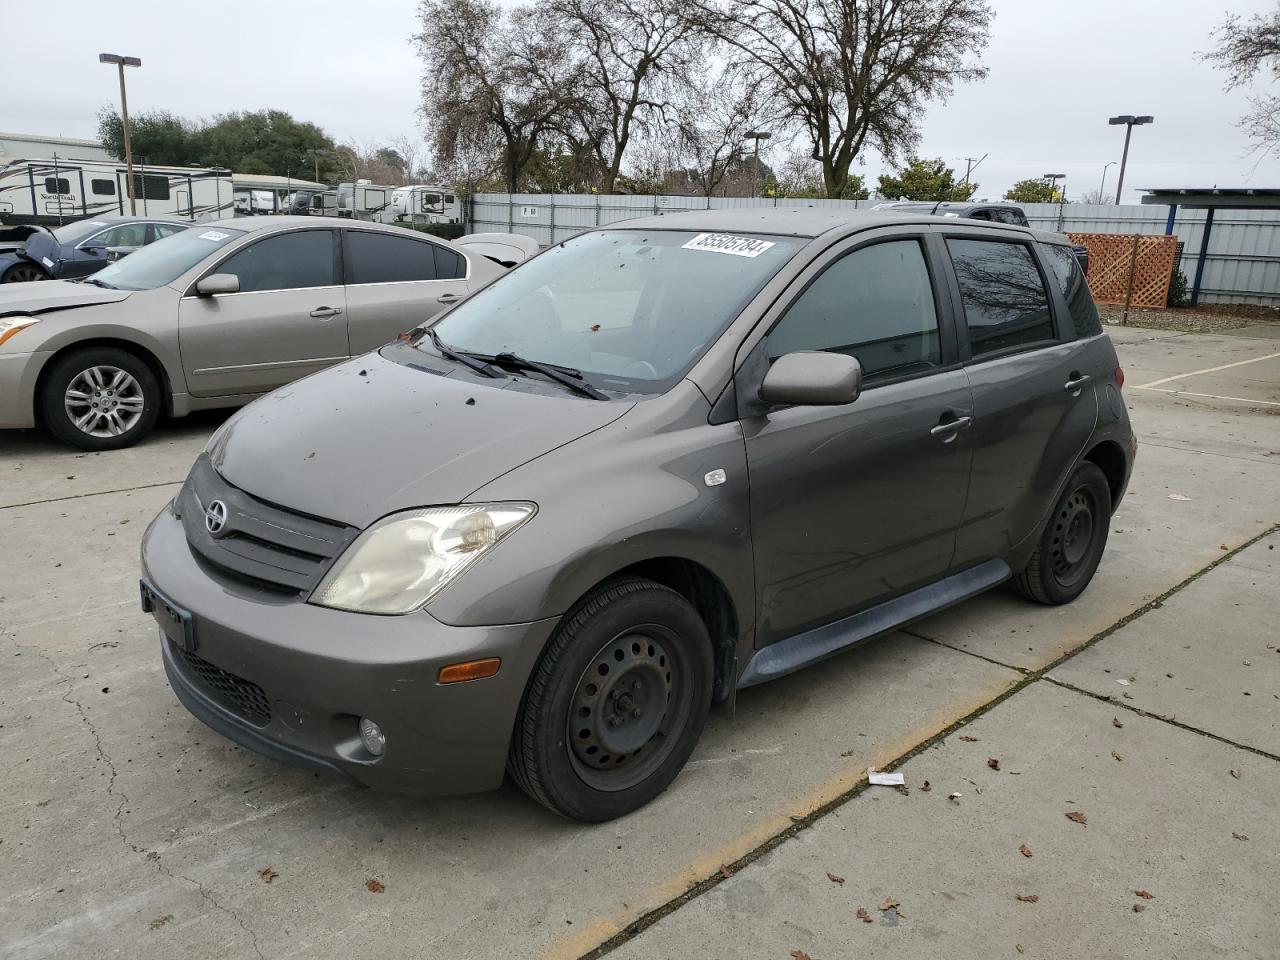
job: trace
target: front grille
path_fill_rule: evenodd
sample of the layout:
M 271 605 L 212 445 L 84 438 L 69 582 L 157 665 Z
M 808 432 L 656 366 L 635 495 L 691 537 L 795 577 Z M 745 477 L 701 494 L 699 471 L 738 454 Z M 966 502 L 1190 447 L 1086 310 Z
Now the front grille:
M 214 700 L 255 726 L 265 727 L 271 720 L 271 708 L 269 699 L 260 686 L 235 674 L 224 670 L 171 642 L 170 646 L 175 659 L 185 665 L 188 678 Z
M 225 481 L 204 454 L 195 463 L 177 499 L 176 510 L 183 523 L 188 543 L 200 558 L 237 579 L 291 594 L 310 593 L 328 568 L 360 532 L 356 528 L 289 510 L 259 499 Z M 212 534 L 206 523 L 206 510 L 217 501 L 223 505 L 224 525 Z

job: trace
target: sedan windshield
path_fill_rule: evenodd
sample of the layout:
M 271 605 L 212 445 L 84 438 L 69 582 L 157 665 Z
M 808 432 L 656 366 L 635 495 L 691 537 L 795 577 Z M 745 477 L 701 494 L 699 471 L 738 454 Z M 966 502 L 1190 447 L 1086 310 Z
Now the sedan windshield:
M 170 283 L 218 250 L 243 236 L 245 231 L 222 227 L 202 229 L 196 226 L 157 241 L 94 274 L 93 280 L 100 285 L 127 290 L 142 290 L 153 289 Z
M 580 371 L 603 389 L 642 393 L 663 392 L 681 378 L 749 301 L 797 250 L 798 242 L 788 238 L 667 231 L 619 230 L 584 234 L 561 243 L 487 287 L 448 313 L 434 328 L 441 341 L 454 350 L 492 357 L 505 354 Z M 433 350 L 431 339 L 422 339 L 418 349 Z

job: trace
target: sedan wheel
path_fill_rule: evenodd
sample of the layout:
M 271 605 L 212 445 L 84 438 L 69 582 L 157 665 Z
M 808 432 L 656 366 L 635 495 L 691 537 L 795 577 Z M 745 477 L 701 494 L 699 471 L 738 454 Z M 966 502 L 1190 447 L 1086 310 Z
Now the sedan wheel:
M 141 385 L 128 371 L 109 365 L 100 365 L 87 368 L 75 376 L 64 392 L 64 405 L 68 417 L 77 428 L 92 437 L 103 438 L 120 437 L 134 428 L 142 417 L 145 407 L 145 400 Z
M 49 279 L 48 274 L 37 265 L 28 263 L 18 263 L 5 272 L 0 282 L 8 283 L 15 282 L 28 282 L 41 281 Z
M 39 420 L 48 430 L 65 443 L 87 450 L 106 450 L 130 446 L 151 430 L 158 417 L 162 400 L 161 386 L 156 375 L 144 361 L 132 353 L 113 347 L 88 347 L 68 353 L 55 361 L 42 379 L 38 401 Z

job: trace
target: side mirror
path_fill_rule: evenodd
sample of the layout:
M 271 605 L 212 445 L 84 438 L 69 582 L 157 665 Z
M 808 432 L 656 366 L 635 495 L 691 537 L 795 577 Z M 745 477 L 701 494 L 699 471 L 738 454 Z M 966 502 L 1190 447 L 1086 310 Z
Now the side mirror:
M 239 277 L 233 274 L 216 273 L 205 277 L 196 284 L 196 292 L 201 296 L 212 296 L 235 293 L 239 291 Z
M 81 252 L 89 256 L 98 257 L 104 256 L 107 252 L 107 248 L 96 244 L 93 244 L 80 247 Z
M 772 404 L 799 405 L 839 405 L 854 402 L 860 394 L 862 379 L 862 370 L 858 359 L 845 354 L 824 352 L 792 352 L 776 359 L 765 376 L 760 389 L 760 399 Z

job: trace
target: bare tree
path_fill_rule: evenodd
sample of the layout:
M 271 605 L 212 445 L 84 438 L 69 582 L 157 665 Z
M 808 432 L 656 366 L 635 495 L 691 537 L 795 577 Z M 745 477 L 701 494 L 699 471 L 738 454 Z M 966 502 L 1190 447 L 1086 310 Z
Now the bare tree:
M 575 118 L 579 131 L 563 133 L 590 146 L 600 164 L 603 191 L 611 192 L 622 169 L 625 154 L 639 128 L 665 119 L 687 82 L 695 25 L 685 13 L 687 5 L 679 0 L 546 0 L 545 8 L 571 46 L 571 55 L 580 63 L 582 87 Z
M 750 86 L 739 83 L 731 71 L 726 71 L 718 77 L 709 79 L 686 105 L 679 120 L 679 139 L 691 162 L 693 178 L 700 193 L 706 197 L 713 197 L 719 189 L 724 196 L 722 187 L 729 172 L 736 166 L 741 166 L 746 153 L 744 134 L 752 129 L 757 109 L 756 94 Z
M 1099 205 L 1108 203 L 1107 196 L 1099 189 L 1087 190 L 1082 194 L 1080 202 L 1084 204 L 1092 204 Z
M 401 135 L 391 140 L 389 145 L 402 158 L 404 171 L 407 181 L 413 181 L 422 178 L 424 174 L 425 154 L 422 143 L 418 138 L 405 135 Z
M 557 36 L 547 18 L 537 8 L 521 7 L 507 13 L 492 0 L 422 0 L 418 9 L 423 31 L 413 38 L 424 63 L 422 116 L 432 132 L 432 143 L 437 160 L 446 167 L 455 161 L 460 143 L 473 146 L 492 136 L 499 144 L 508 192 L 518 191 L 522 175 L 542 140 L 574 103 L 580 84 L 576 67 L 562 38 Z
M 800 128 L 812 145 L 812 157 L 820 162 L 827 196 L 839 197 L 844 191 L 851 164 L 868 145 L 890 160 L 912 149 L 919 140 L 918 125 L 923 101 L 947 98 L 956 84 L 984 78 L 987 69 L 970 58 L 985 48 L 993 13 L 983 0 L 689 0 L 706 29 L 729 45 L 770 106 Z
M 1257 14 L 1245 23 L 1237 16 L 1231 16 L 1214 34 L 1219 46 L 1204 58 L 1227 73 L 1226 89 L 1230 90 L 1249 85 L 1261 71 L 1273 83 L 1280 75 L 1280 5 L 1268 14 Z M 1280 153 L 1280 97 L 1269 93 L 1249 97 L 1250 111 L 1241 118 L 1240 125 L 1264 153 Z

